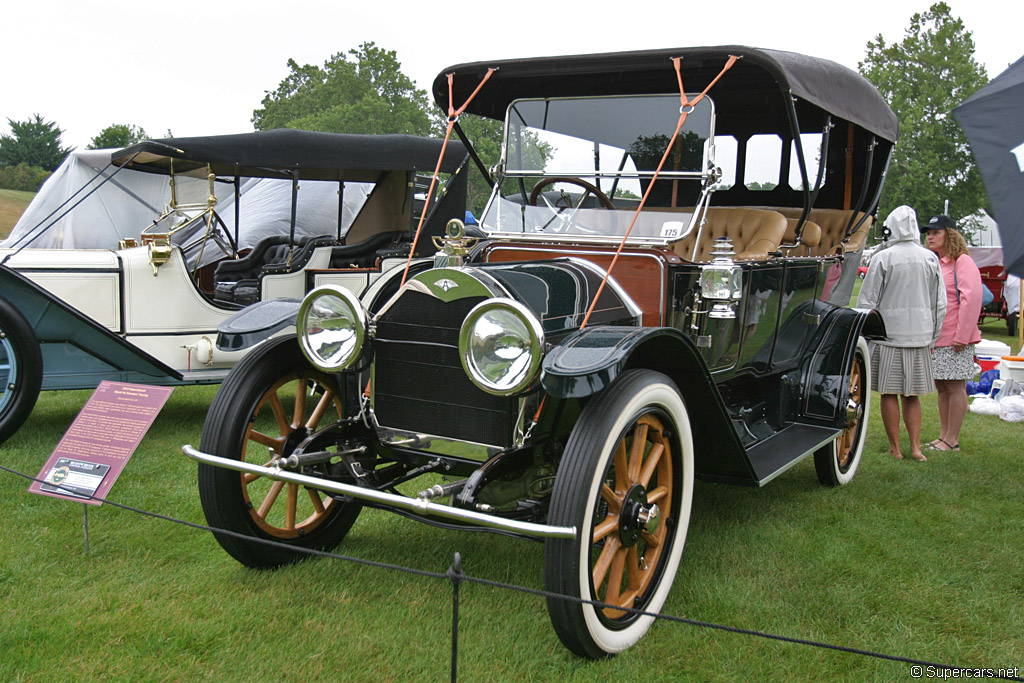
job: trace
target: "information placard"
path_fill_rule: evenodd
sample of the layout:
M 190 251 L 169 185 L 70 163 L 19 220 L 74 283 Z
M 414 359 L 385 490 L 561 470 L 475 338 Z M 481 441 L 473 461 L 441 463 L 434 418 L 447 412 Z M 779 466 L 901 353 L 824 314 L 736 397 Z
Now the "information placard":
M 33 482 L 28 489 L 32 492 L 97 505 L 102 503 L 88 496 L 104 499 L 172 392 L 172 388 L 106 381 L 102 381 L 58 444 L 37 477 L 45 483 Z

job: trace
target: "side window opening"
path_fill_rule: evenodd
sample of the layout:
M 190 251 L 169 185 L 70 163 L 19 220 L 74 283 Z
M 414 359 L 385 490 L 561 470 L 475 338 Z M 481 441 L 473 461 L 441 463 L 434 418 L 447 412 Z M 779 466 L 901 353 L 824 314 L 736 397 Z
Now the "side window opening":
M 746 145 L 746 158 L 744 168 L 744 184 L 747 189 L 754 191 L 766 191 L 775 189 L 780 182 L 783 142 L 780 136 L 773 134 L 760 134 L 750 137 Z
M 722 176 L 719 182 L 714 186 L 714 190 L 727 190 L 735 186 L 737 175 L 738 151 L 738 141 L 733 135 L 715 135 L 715 164 L 722 172 Z
M 823 137 L 822 133 L 805 133 L 800 135 L 800 142 L 805 162 L 807 166 L 807 177 L 813 191 L 822 161 L 822 151 L 821 147 Z M 799 163 L 797 154 L 796 139 L 790 143 L 789 186 L 794 190 L 803 190 L 803 183 L 799 170 Z M 821 185 L 825 184 L 827 177 L 823 175 Z

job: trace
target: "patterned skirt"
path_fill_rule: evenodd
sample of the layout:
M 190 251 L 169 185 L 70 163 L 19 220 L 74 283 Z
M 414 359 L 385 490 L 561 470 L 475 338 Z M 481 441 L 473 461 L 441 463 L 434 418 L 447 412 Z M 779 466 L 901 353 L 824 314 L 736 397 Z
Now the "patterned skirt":
M 871 389 L 884 394 L 897 394 L 905 396 L 923 395 L 935 391 L 932 370 L 932 357 L 928 347 L 898 347 L 869 343 L 871 370 Z
M 955 352 L 952 346 L 935 348 L 932 355 L 933 375 L 935 380 L 965 380 L 973 378 L 977 374 L 974 359 L 975 344 L 969 344 L 960 352 Z

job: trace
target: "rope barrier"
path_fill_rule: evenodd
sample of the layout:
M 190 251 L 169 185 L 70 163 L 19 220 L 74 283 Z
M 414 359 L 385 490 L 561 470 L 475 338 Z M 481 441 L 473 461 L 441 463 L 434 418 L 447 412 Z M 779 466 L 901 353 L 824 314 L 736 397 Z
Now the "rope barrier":
M 289 544 L 195 523 L 89 495 L 81 498 L 97 501 L 125 511 L 203 531 L 229 536 L 243 540 L 306 555 L 328 558 L 433 579 L 449 581 L 453 587 L 452 618 L 452 647 L 451 680 L 455 682 L 457 673 L 458 623 L 461 583 L 469 583 L 541 597 L 591 605 L 598 609 L 611 608 L 623 612 L 665 621 L 816 648 L 948 671 L 967 670 L 991 670 L 990 668 L 957 666 L 818 641 L 776 634 L 636 609 L 583 598 L 476 577 L 464 573 L 461 567 L 462 557 L 456 552 L 452 565 L 444 572 L 434 572 L 313 549 L 293 546 Z M 0 470 L 33 482 L 50 483 L 1 465 Z M 1022 677 L 1000 675 L 996 669 L 989 678 L 1024 682 Z

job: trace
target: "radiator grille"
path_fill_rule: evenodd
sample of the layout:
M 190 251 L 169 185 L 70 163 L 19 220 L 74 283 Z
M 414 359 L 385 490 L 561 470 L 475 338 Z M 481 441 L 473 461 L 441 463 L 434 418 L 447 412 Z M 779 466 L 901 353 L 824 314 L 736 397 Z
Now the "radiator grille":
M 504 447 L 511 445 L 515 406 L 513 399 L 491 395 L 477 388 L 465 374 L 458 356 L 458 337 L 462 322 L 470 310 L 484 298 L 474 297 L 445 302 L 425 294 L 407 291 L 377 322 L 374 346 L 374 410 L 378 423 L 384 427 Z

